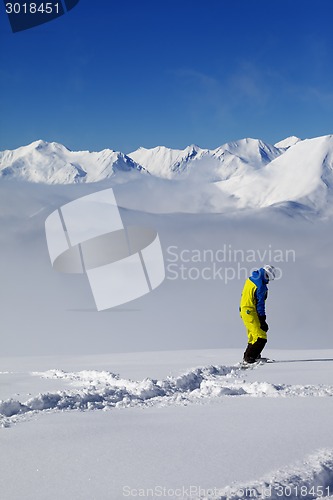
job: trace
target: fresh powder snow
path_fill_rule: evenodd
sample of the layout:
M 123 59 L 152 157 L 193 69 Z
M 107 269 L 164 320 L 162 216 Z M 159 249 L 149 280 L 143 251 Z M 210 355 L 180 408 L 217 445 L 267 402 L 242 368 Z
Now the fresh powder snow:
M 25 498 L 47 498 L 121 498 L 129 492 L 146 497 L 154 491 L 156 499 L 163 489 L 171 498 L 212 499 L 242 498 L 247 490 L 247 498 L 298 498 L 301 490 L 304 498 L 315 498 L 332 493 L 333 469 L 333 445 L 330 432 L 333 386 L 326 383 L 332 378 L 333 350 L 310 351 L 269 351 L 269 355 L 276 358 L 276 363 L 259 365 L 246 370 L 240 369 L 238 350 L 158 352 L 80 357 L 60 357 L 48 360 L 66 367 L 35 372 L 23 371 L 31 366 L 46 366 L 45 358 L 3 360 L 3 365 L 18 369 L 25 374 L 27 386 L 34 394 L 27 400 L 14 372 L 0 374 L 0 381 L 5 375 L 14 397 L 1 401 L 0 412 L 4 436 L 0 458 L 4 481 L 1 486 L 6 498 L 17 498 L 26 480 L 30 483 Z M 59 390 L 38 393 L 45 380 L 59 383 Z M 111 366 L 117 367 L 125 374 L 142 375 L 136 381 L 104 369 Z M 207 364 L 183 370 L 184 365 L 205 360 Z M 8 461 L 16 449 L 21 451 L 14 461 Z M 75 482 L 65 470 L 75 471 Z M 227 364 L 208 364 L 219 359 Z M 77 367 L 77 371 L 68 371 L 69 366 Z M 148 374 L 161 376 L 152 379 Z M 316 383 L 308 384 L 310 378 Z

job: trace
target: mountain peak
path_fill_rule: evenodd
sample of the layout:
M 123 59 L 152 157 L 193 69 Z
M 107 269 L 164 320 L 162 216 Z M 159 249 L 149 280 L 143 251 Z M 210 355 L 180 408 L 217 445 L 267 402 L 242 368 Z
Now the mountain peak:
M 303 140 L 295 136 L 290 136 L 281 141 L 277 142 L 279 143 L 274 144 L 275 147 L 281 149 L 287 149 L 293 146 L 299 142 Z

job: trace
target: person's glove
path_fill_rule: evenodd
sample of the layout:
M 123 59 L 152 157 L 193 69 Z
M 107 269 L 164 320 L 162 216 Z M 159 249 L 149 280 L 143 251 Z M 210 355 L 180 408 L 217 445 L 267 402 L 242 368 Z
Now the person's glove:
M 266 320 L 266 316 L 264 315 L 260 316 L 259 315 L 260 328 L 265 332 L 267 332 L 269 328 L 267 323 Z

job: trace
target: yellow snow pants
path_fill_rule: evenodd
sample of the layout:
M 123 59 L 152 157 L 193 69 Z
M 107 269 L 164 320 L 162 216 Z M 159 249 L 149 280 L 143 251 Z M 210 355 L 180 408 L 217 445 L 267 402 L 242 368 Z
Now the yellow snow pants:
M 257 312 L 255 308 L 245 307 L 240 307 L 240 315 L 247 331 L 248 339 L 248 344 L 254 344 L 258 338 L 262 338 L 267 340 L 267 334 L 260 328 L 260 324 Z

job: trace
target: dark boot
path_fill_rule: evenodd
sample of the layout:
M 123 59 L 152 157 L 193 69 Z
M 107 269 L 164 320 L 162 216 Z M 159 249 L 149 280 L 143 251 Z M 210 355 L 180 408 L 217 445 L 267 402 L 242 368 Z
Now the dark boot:
M 263 338 L 258 338 L 256 342 L 252 345 L 251 356 L 255 358 L 256 359 L 260 359 L 262 350 L 263 350 L 267 342 L 267 340 Z
M 248 363 L 253 363 L 255 362 L 255 358 L 253 358 L 252 349 L 253 351 L 253 344 L 249 344 L 251 343 L 248 344 L 243 356 L 243 360 Z
M 256 342 L 253 344 L 248 344 L 246 351 L 244 353 L 244 361 L 248 362 L 249 363 L 253 363 L 258 359 L 260 359 L 261 353 L 264 348 L 267 341 L 267 340 L 262 338 L 258 338 Z

